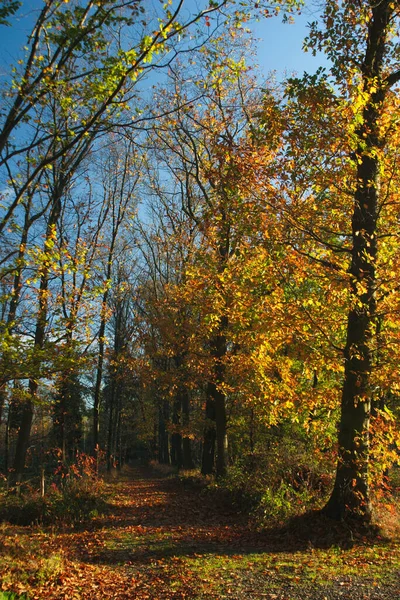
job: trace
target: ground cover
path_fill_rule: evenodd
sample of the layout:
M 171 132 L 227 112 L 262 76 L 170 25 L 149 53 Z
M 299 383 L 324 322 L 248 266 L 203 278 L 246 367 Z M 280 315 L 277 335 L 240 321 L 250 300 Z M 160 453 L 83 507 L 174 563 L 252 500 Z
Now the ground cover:
M 6 524 L 0 525 L 0 600 L 22 598 L 31 600 L 58 599 L 78 600 L 116 599 L 203 600 L 207 599 L 332 600 L 395 600 L 400 597 L 400 540 L 376 536 L 373 540 L 363 533 L 344 528 L 313 515 L 295 520 L 285 526 L 258 531 L 222 497 L 176 479 L 163 477 L 143 469 L 128 471 L 116 480 L 107 483 L 108 508 L 105 514 L 95 517 L 86 526 L 60 528 L 35 526 L 23 527 Z

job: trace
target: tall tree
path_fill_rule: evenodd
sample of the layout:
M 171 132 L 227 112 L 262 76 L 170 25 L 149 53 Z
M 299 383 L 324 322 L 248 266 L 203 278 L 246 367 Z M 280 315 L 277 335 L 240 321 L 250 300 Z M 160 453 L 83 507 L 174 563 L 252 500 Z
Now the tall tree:
M 185 288 L 187 301 L 199 320 L 193 336 L 197 341 L 197 355 L 201 357 L 203 388 L 206 394 L 203 451 L 203 473 L 214 471 L 214 458 L 216 454 L 216 472 L 218 476 L 224 475 L 227 467 L 227 445 L 228 411 L 232 412 L 234 391 L 242 390 L 253 369 L 245 356 L 251 352 L 245 340 L 244 330 L 250 326 L 247 300 L 250 296 L 245 290 L 252 266 L 266 271 L 266 244 L 260 248 L 267 225 L 275 221 L 272 214 L 270 221 L 264 214 L 265 205 L 256 194 L 262 173 L 272 181 L 265 184 L 265 196 L 271 193 L 272 186 L 274 156 L 280 143 L 280 127 L 279 110 L 275 111 L 276 123 L 258 136 L 255 126 L 263 109 L 269 102 L 272 114 L 276 103 L 269 92 L 265 100 L 245 64 L 246 42 L 235 30 L 230 30 L 228 41 L 216 40 L 191 67 L 194 76 L 183 86 L 179 68 L 171 73 L 171 89 L 162 91 L 160 98 L 176 104 L 176 112 L 164 120 L 153 136 L 158 139 L 158 163 L 164 164 L 176 186 L 170 193 L 178 195 L 190 227 L 198 233 L 195 248 L 181 285 Z M 240 384 L 234 373 L 241 360 L 250 369 Z M 262 303 L 262 296 L 256 299 L 256 295 L 250 299 L 259 308 Z M 254 307 L 253 317 L 258 313 Z
M 305 253 L 330 271 L 332 283 L 338 275 L 347 282 L 346 301 L 342 306 L 347 312 L 343 351 L 344 371 L 338 439 L 339 452 L 334 489 L 324 511 L 334 518 L 356 517 L 367 523 L 371 517 L 370 484 L 370 417 L 374 388 L 380 380 L 377 370 L 377 349 L 380 344 L 377 324 L 384 311 L 388 290 L 382 294 L 381 286 L 391 288 L 388 266 L 392 261 L 393 251 L 397 256 L 392 230 L 389 224 L 395 199 L 393 159 L 393 146 L 397 144 L 396 86 L 400 80 L 399 59 L 395 39 L 399 32 L 400 9 L 396 3 L 384 0 L 377 3 L 364 0 L 356 5 L 352 2 L 338 3 L 330 0 L 325 3 L 321 28 L 317 22 L 311 23 L 311 32 L 306 44 L 314 51 L 324 49 L 332 63 L 329 76 L 323 72 L 314 77 L 305 77 L 299 87 L 319 96 L 317 112 L 325 111 L 326 130 L 321 132 L 314 148 L 309 145 L 312 137 L 308 136 L 308 147 L 303 146 L 305 162 L 310 161 L 303 171 L 301 161 L 299 171 L 310 173 L 314 179 L 309 188 L 303 187 L 303 209 L 311 208 L 313 215 L 302 228 L 303 239 L 311 243 Z M 295 211 L 301 204 L 292 192 L 288 213 L 299 224 Z M 335 175 L 324 191 L 319 183 L 329 167 Z M 296 158 L 303 159 L 294 149 L 293 164 L 293 181 L 299 181 L 296 176 Z M 328 160 L 324 146 L 331 149 L 336 148 Z M 308 124 L 304 130 L 306 138 L 310 131 Z M 386 342 L 391 338 L 386 328 Z M 341 121 L 342 126 L 339 132 L 336 125 Z M 324 137 L 329 130 L 330 141 Z M 316 149 L 320 157 L 313 158 Z M 336 207 L 332 204 L 336 193 Z
M 46 193 L 49 197 L 46 225 L 43 248 L 38 254 L 37 277 L 38 281 L 37 298 L 38 306 L 36 322 L 34 328 L 32 351 L 33 355 L 32 368 L 36 365 L 40 367 L 46 339 L 49 318 L 50 284 L 52 270 L 57 262 L 56 252 L 59 220 L 62 212 L 63 198 L 69 189 L 73 175 L 91 146 L 91 137 L 82 140 L 82 144 L 74 148 L 71 154 L 64 154 L 54 166 L 47 180 Z M 39 371 L 29 373 L 29 395 L 23 406 L 20 426 L 18 436 L 13 468 L 15 481 L 20 482 L 22 477 L 29 440 L 37 393 L 39 385 Z
M 104 202 L 109 208 L 109 226 L 107 232 L 107 249 L 104 259 L 104 270 L 103 293 L 101 297 L 100 321 L 98 337 L 99 346 L 94 394 L 93 417 L 93 451 L 97 453 L 99 446 L 99 419 L 101 396 L 101 390 L 106 339 L 105 335 L 107 322 L 109 318 L 109 311 L 108 300 L 112 283 L 113 265 L 117 249 L 118 240 L 123 228 L 125 219 L 134 215 L 136 201 L 135 197 L 137 184 L 141 175 L 140 159 L 136 157 L 134 148 L 130 142 L 125 144 L 121 141 L 109 148 L 109 156 L 103 172 L 103 186 Z

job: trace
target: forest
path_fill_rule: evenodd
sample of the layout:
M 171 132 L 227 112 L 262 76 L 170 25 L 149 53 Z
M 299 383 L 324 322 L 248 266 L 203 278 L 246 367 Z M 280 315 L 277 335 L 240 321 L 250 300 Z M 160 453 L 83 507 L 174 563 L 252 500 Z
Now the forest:
M 178 494 L 170 512 L 186 514 L 178 500 L 203 508 L 239 523 L 249 514 L 256 534 L 313 514 L 318 535 L 340 547 L 343 532 L 365 543 L 362 562 L 375 566 L 398 554 L 398 545 L 381 547 L 368 562 L 365 557 L 372 530 L 381 541 L 399 539 L 400 495 L 400 168 L 400 7 L 395 0 L 321 0 L 317 5 L 299 0 L 223 0 L 146 2 L 142 0 L 0 0 L 0 30 L 14 31 L 20 46 L 2 58 L 0 126 L 0 516 L 3 523 L 0 568 L 6 570 L 44 544 L 49 549 L 35 575 L 8 575 L 0 586 L 0 598 L 329 598 L 326 591 L 300 596 L 259 591 L 229 591 L 229 587 L 198 590 L 199 582 L 166 589 L 159 576 L 132 593 L 119 581 L 118 593 L 110 587 L 85 592 L 64 588 L 66 560 L 36 533 L 36 549 L 26 550 L 27 541 L 10 550 L 13 535 L 34 543 L 27 527 L 74 527 L 108 517 L 113 498 L 125 499 L 118 509 L 125 528 L 129 502 L 141 515 L 148 497 Z M 290 23 L 303 13 L 310 14 L 308 34 L 298 51 L 324 56 L 325 67 L 280 79 L 259 69 L 252 24 L 265 20 Z M 393 586 L 386 595 L 352 595 L 348 598 L 396 598 Z M 209 517 L 204 515 L 192 524 L 194 540 Z

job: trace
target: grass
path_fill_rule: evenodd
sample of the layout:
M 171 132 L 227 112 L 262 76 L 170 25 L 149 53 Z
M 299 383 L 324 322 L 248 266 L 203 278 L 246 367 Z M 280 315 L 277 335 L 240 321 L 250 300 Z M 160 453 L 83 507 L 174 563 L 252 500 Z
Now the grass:
M 361 577 L 377 584 L 383 581 L 387 583 L 395 582 L 395 578 L 400 569 L 400 545 L 394 544 L 370 547 L 359 547 L 348 550 L 344 550 L 334 547 L 327 550 L 315 549 L 299 552 L 289 553 L 258 553 L 243 555 L 234 555 L 230 556 L 209 554 L 183 558 L 183 562 L 186 568 L 198 576 L 209 587 L 223 587 L 238 579 L 243 579 L 246 573 L 251 573 L 253 578 L 262 577 L 274 587 L 278 579 L 280 585 L 294 582 L 303 585 L 315 584 L 319 586 L 332 584 L 338 580 L 352 579 Z
M 153 553 L 169 555 L 173 554 L 175 550 L 175 546 L 173 537 L 171 533 L 167 531 L 147 531 L 142 530 L 138 533 L 134 533 L 130 531 L 115 531 L 111 537 L 105 540 L 104 545 L 105 550 L 116 552 L 120 551 L 132 555 L 155 554 Z

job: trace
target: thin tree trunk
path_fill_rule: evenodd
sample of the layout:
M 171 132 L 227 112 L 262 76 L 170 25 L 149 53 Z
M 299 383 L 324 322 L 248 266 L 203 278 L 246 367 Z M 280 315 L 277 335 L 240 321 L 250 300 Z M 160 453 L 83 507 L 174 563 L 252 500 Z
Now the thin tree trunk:
M 175 466 L 179 468 L 183 467 L 182 439 L 182 435 L 176 430 L 180 427 L 181 411 L 181 403 L 180 398 L 176 398 L 173 404 L 172 422 L 175 427 L 175 431 L 171 434 L 171 463 Z
M 201 471 L 203 475 L 208 475 L 214 473 L 216 431 L 215 422 L 215 402 L 211 395 L 210 382 L 207 386 L 206 409 L 205 408 L 206 416 L 206 422 L 203 437 L 202 460 L 202 464 Z
M 7 488 L 8 490 L 9 480 L 9 439 L 10 428 L 11 416 L 11 405 L 9 402 L 7 419 L 5 425 L 5 436 L 4 443 L 5 447 L 4 466 L 4 470 L 7 480 Z
M 108 423 L 108 428 L 107 451 L 107 469 L 109 473 L 112 470 L 114 463 L 115 454 L 113 446 L 114 430 L 114 410 L 115 398 L 114 381 L 111 384 L 111 391 L 109 408 Z
M 52 207 L 47 226 L 44 247 L 44 255 L 40 281 L 38 315 L 35 328 L 34 349 L 40 351 L 43 347 L 45 341 L 48 307 L 48 296 L 50 261 L 50 257 L 52 246 L 52 238 L 55 232 L 55 228 L 61 212 L 61 193 L 57 190 L 54 194 Z M 29 398 L 24 401 L 22 412 L 21 425 L 18 434 L 15 457 L 14 458 L 14 480 L 17 484 L 21 482 L 28 448 L 30 439 L 30 434 L 34 412 L 34 406 L 38 388 L 38 374 L 32 374 L 28 384 L 29 392 Z M 64 189 L 66 183 L 63 181 L 59 188 Z
M 182 420 L 185 430 L 189 429 L 190 421 L 190 400 L 188 392 L 184 387 L 181 391 Z M 183 469 L 193 469 L 194 465 L 192 455 L 191 441 L 190 438 L 184 435 L 182 440 L 183 462 Z
M 227 343 L 225 333 L 228 323 L 227 317 L 221 317 L 220 324 L 219 333 L 213 340 L 211 345 L 214 362 L 214 381 L 210 382 L 209 391 L 214 401 L 215 411 L 216 435 L 216 476 L 221 477 L 226 474 L 227 466 L 227 425 L 226 402 L 226 395 L 221 389 L 225 379 L 225 366 L 224 361 L 227 351 Z
M 158 437 L 158 459 L 161 464 L 165 464 L 169 465 L 171 461 L 170 458 L 170 454 L 169 435 L 167 425 L 169 421 L 169 402 L 165 399 L 159 407 Z

